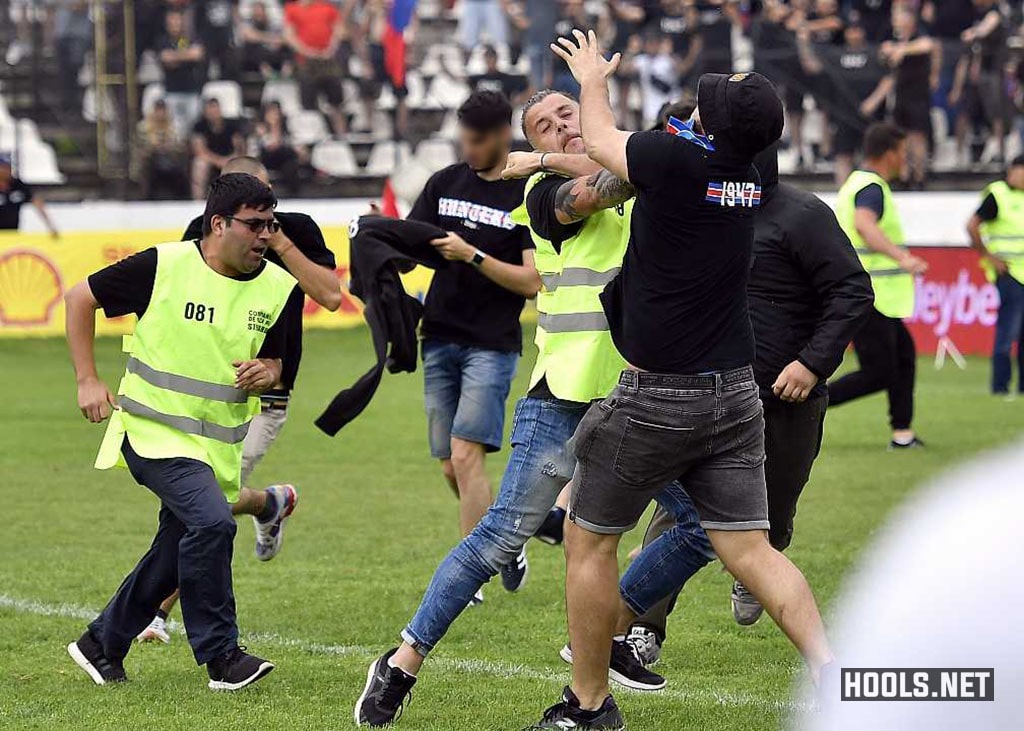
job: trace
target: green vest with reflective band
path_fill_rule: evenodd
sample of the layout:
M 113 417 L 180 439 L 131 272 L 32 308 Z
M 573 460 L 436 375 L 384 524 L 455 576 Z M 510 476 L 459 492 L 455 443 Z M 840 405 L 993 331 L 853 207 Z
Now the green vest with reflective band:
M 150 303 L 135 327 L 134 336 L 125 339 L 128 362 L 118 392 L 118 409 L 113 413 L 94 465 L 101 470 L 125 465 L 120 449 L 125 435 L 137 454 L 152 459 L 181 457 L 195 459 L 210 465 L 229 502 L 238 500 L 243 442 L 252 418 L 260 411 L 260 398 L 234 386 L 235 368 L 231 362 L 255 359 L 270 327 L 277 320 L 296 282 L 285 270 L 268 262 L 258 277 L 245 281 L 228 278 L 209 268 L 193 241 L 157 245 L 157 268 Z
M 981 223 L 981 232 L 990 253 L 1003 259 L 1009 264 L 1009 275 L 1019 282 L 1024 283 L 1024 190 L 1014 189 L 1004 181 L 999 181 L 988 186 L 985 191 L 985 198 L 989 193 L 994 196 L 998 210 L 997 218 Z M 983 260 L 982 264 L 990 281 L 995 281 L 996 275 L 992 266 Z
M 620 209 L 604 209 L 585 219 L 579 233 L 562 243 L 559 254 L 551 242 L 539 236 L 531 227 L 525 202 L 511 214 L 516 222 L 530 227 L 535 247 L 535 263 L 543 284 L 536 300 L 539 316 L 535 339 L 538 354 L 530 385 L 531 389 L 546 377 L 548 388 L 559 399 L 582 403 L 605 397 L 613 390 L 626 363 L 613 344 L 599 296 L 605 287 L 620 271 L 629 235 L 629 218 L 634 201 L 629 201 Z M 527 182 L 526 195 L 547 173 L 537 173 Z
M 870 185 L 877 184 L 882 187 L 884 208 L 878 223 L 881 230 L 894 245 L 902 247 L 905 239 L 890 187 L 882 177 L 872 172 L 856 169 L 838 191 L 836 206 L 837 219 L 853 245 L 865 269 L 870 275 L 875 297 L 874 307 L 883 315 L 893 318 L 906 318 L 914 313 L 914 280 L 912 275 L 900 268 L 890 257 L 870 250 L 857 231 L 855 223 L 855 201 L 857 194 Z

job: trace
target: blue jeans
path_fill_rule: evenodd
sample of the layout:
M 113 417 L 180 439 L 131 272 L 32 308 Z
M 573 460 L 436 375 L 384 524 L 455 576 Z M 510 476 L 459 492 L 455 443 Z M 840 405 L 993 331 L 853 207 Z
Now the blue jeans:
M 428 421 L 428 432 L 431 455 L 439 460 L 451 458 L 451 437 L 484 445 L 488 453 L 500 450 L 503 438 L 506 402 L 519 358 L 517 353 L 464 346 L 439 340 L 424 340 L 423 347 L 425 404 Z
M 693 501 L 678 482 L 674 482 L 657 496 L 656 501 L 675 521 L 675 525 L 643 549 L 620 580 L 620 596 L 635 614 L 641 617 L 663 599 L 676 592 L 698 571 L 717 557 L 701 524 L 700 519 Z
M 434 648 L 480 587 L 498 573 L 503 566 L 513 561 L 526 543 L 536 532 L 575 470 L 575 459 L 566 445 L 591 404 L 525 397 L 517 403 L 511 440 L 512 452 L 495 502 L 470 534 L 453 549 L 438 567 L 412 620 L 402 633 L 402 638 L 424 656 Z
M 1024 394 L 1024 285 L 1009 275 L 1002 275 L 997 279 L 996 284 L 1000 297 L 1000 304 L 996 325 L 992 372 L 992 393 L 1008 393 L 1012 374 L 1011 357 L 1013 345 L 1017 343 L 1018 379 L 1018 391 Z

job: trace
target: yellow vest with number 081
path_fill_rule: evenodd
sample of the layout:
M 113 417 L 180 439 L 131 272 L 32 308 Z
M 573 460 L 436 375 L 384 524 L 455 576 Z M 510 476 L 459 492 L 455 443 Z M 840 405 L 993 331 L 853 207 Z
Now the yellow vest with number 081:
M 1009 275 L 1018 282 L 1024 283 L 1024 190 L 1016 190 L 1003 180 L 988 185 L 984 195 L 992 194 L 995 199 L 998 211 L 996 219 L 981 223 L 981 232 L 990 253 L 1006 261 L 1009 268 Z M 997 275 L 991 265 L 983 261 L 982 265 L 990 281 L 995 281 Z
M 579 233 L 563 242 L 559 253 L 550 241 L 538 235 L 531 226 L 525 202 L 511 214 L 516 222 L 529 227 L 536 247 L 535 263 L 543 284 L 536 300 L 539 315 L 535 341 L 539 352 L 529 385 L 531 389 L 545 377 L 551 394 L 560 399 L 582 403 L 605 397 L 613 390 L 626 363 L 614 345 L 599 296 L 607 284 L 619 273 L 629 236 L 629 224 L 633 200 L 619 207 L 600 211 L 585 219 Z M 528 180 L 525 192 L 526 197 L 534 186 L 549 174 L 537 173 Z
M 905 240 L 903 231 L 889 184 L 880 176 L 870 171 L 855 170 L 841 187 L 837 194 L 836 215 L 841 226 L 853 245 L 865 269 L 870 275 L 875 297 L 875 308 L 882 314 L 891 318 L 906 318 L 914 313 L 914 277 L 899 267 L 894 260 L 887 256 L 870 250 L 857 230 L 855 224 L 856 196 L 869 185 L 878 184 L 883 192 L 883 213 L 878 222 L 879 228 L 894 245 L 902 248 Z
M 284 269 L 268 262 L 256 278 L 241 281 L 217 273 L 207 265 L 194 241 L 158 244 L 156 273 L 150 303 L 136 325 L 134 335 L 124 340 L 129 359 L 117 394 L 118 407 L 112 415 L 94 466 L 101 469 L 125 465 L 120 449 L 126 435 L 134 452 L 151 459 L 185 457 L 209 464 L 230 503 L 238 500 L 243 442 L 252 418 L 260 411 L 260 397 L 235 387 L 235 361 L 255 359 L 271 326 L 277 321 L 296 282 Z

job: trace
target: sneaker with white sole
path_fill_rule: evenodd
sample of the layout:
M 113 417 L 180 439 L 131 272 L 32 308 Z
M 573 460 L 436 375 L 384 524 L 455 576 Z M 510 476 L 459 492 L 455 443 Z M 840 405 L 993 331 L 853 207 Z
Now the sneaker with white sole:
M 733 617 L 737 623 L 743 626 L 750 626 L 757 622 L 763 612 L 763 607 L 753 595 L 739 581 L 735 581 L 731 593 L 731 605 Z
M 567 731 L 573 729 L 580 731 L 624 731 L 626 726 L 620 711 L 611 695 L 607 696 L 599 709 L 595 711 L 583 711 L 579 700 L 568 686 L 563 691 L 562 700 L 545 711 L 540 721 L 523 731 Z
M 236 647 L 207 663 L 207 671 L 210 679 L 208 685 L 211 690 L 223 690 L 232 691 L 239 690 L 255 682 L 270 673 L 275 668 L 274 664 L 256 656 L 248 654 L 245 647 Z
M 526 583 L 529 571 L 529 568 L 525 546 L 513 561 L 502 567 L 500 573 L 503 586 L 507 591 L 513 593 L 521 589 Z
M 136 638 L 136 642 L 143 643 L 160 642 L 164 644 L 170 644 L 171 638 L 166 627 L 166 621 L 157 615 L 151 622 Z
M 93 636 L 88 629 L 77 641 L 70 643 L 67 647 L 67 652 L 79 667 L 86 672 L 97 685 L 103 685 L 110 683 L 125 682 L 127 677 L 121 660 L 113 660 L 106 657 L 100 644 Z
M 383 727 L 394 723 L 400 716 L 406 701 L 411 699 L 411 691 L 417 678 L 396 667 L 392 667 L 388 662 L 398 649 L 394 648 L 375 660 L 370 664 L 364 689 L 356 703 L 354 710 L 354 721 L 357 726 Z
M 630 689 L 646 691 L 654 691 L 663 689 L 667 683 L 664 677 L 646 668 L 638 654 L 636 648 L 624 639 L 613 639 L 609 669 L 609 680 Z M 566 644 L 559 653 L 561 658 L 568 664 L 573 664 L 573 657 L 570 645 Z
M 660 659 L 662 648 L 662 644 L 656 632 L 643 625 L 633 625 L 624 641 L 631 646 L 642 664 L 649 668 L 657 664 Z
M 283 527 L 286 520 L 293 512 L 297 504 L 297 492 L 293 485 L 286 484 L 267 487 L 265 491 L 272 495 L 278 508 L 275 516 L 266 521 L 261 521 L 253 515 L 256 536 L 255 547 L 255 553 L 258 560 L 263 561 L 268 561 L 274 558 L 281 549 L 283 538 Z

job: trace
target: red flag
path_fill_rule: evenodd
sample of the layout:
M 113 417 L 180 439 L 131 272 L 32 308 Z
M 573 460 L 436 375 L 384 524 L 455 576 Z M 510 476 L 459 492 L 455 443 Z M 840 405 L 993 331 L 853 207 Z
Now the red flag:
M 381 211 L 384 216 L 395 218 L 401 218 L 397 204 L 397 199 L 395 195 L 389 178 L 385 180 L 381 196 Z
M 406 63 L 406 45 L 403 33 L 389 24 L 384 33 L 382 41 L 384 52 L 384 61 L 385 69 L 394 86 L 401 87 L 405 86 Z

